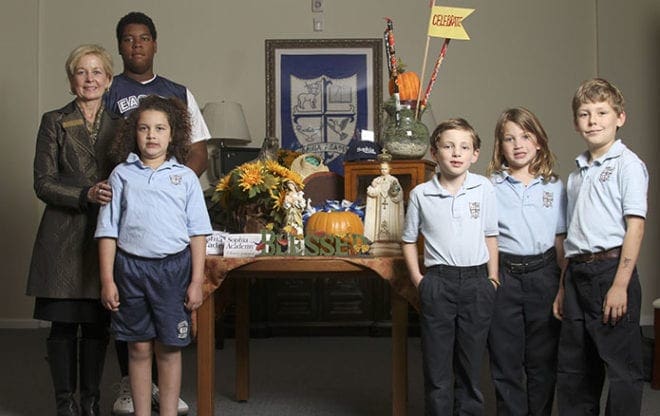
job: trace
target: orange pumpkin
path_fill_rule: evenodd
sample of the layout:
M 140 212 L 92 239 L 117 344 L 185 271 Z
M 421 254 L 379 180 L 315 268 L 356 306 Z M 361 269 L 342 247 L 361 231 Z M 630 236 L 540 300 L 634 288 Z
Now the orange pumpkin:
M 408 71 L 397 74 L 397 82 L 399 89 L 400 100 L 404 101 L 417 100 L 420 88 L 420 80 L 417 74 L 411 71 Z M 390 78 L 389 85 L 389 91 L 390 95 L 394 95 L 394 80 Z
M 305 234 L 349 235 L 354 234 L 362 235 L 364 231 L 364 226 L 359 216 L 353 212 L 345 211 L 335 211 L 331 212 L 317 212 L 310 216 L 307 222 L 305 230 Z

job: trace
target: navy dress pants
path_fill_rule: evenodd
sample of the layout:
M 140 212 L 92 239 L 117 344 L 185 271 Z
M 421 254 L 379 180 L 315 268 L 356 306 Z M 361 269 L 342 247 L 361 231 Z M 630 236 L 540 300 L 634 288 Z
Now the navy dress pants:
M 633 273 L 627 289 L 627 312 L 617 324 L 603 323 L 602 307 L 605 296 L 610 288 L 619 263 L 617 258 L 587 263 L 570 262 L 565 279 L 564 313 L 559 344 L 557 389 L 559 415 L 564 416 L 598 415 L 601 392 L 606 374 L 609 384 L 605 414 L 611 416 L 640 415 L 643 381 L 641 337 L 639 326 L 641 290 L 636 269 Z
M 421 310 L 421 341 L 423 357 L 425 392 L 425 414 L 429 416 L 466 415 L 484 415 L 483 396 L 479 385 L 482 362 L 486 351 L 487 339 L 496 290 L 488 279 L 486 266 L 469 267 L 436 266 L 429 268 L 419 287 Z
M 554 398 L 556 375 L 557 347 L 559 338 L 560 322 L 553 316 L 552 305 L 559 286 L 560 270 L 554 258 L 536 270 L 514 273 L 504 264 L 500 263 L 500 279 L 501 285 L 497 292 L 488 343 L 490 356 L 490 371 L 496 395 L 498 416 L 550 416 Z

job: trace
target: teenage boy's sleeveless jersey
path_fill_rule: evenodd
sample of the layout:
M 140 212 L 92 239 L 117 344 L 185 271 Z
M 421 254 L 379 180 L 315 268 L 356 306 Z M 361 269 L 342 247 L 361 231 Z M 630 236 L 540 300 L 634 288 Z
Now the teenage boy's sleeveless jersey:
M 138 107 L 140 99 L 145 96 L 152 95 L 156 95 L 167 98 L 172 97 L 180 99 L 183 103 L 187 105 L 187 90 L 184 86 L 157 75 L 150 81 L 146 83 L 142 83 L 134 80 L 122 74 L 113 77 L 112 85 L 104 98 L 106 108 L 115 113 L 125 118 L 133 110 Z

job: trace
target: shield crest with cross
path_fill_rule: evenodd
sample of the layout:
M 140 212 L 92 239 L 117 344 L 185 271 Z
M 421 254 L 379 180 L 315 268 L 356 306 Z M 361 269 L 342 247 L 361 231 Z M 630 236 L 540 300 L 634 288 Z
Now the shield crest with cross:
M 324 75 L 315 78 L 305 79 L 290 75 L 290 111 L 292 127 L 302 152 L 321 154 L 326 165 L 345 154 L 349 143 L 356 130 L 357 112 L 357 76 L 353 75 L 345 78 L 334 78 Z
M 282 148 L 308 153 L 314 153 L 321 157 L 331 171 L 343 174 L 343 162 L 349 144 L 362 129 L 373 129 L 377 105 L 372 94 L 374 90 L 372 61 L 370 57 L 373 52 L 370 48 L 351 50 L 329 48 L 327 49 L 315 49 L 313 53 L 306 51 L 292 51 L 276 54 L 274 63 L 277 73 L 273 84 L 277 100 L 272 108 L 274 112 L 267 121 L 267 127 L 274 127 L 272 135 L 280 137 Z

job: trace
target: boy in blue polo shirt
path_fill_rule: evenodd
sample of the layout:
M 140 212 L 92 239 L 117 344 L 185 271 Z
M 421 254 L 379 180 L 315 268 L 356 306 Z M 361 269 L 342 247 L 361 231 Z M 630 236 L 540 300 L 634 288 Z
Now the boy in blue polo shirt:
M 636 266 L 643 236 L 647 206 L 648 174 L 644 163 L 616 137 L 617 131 L 625 122 L 624 99 L 620 91 L 606 80 L 596 78 L 585 82 L 577 89 L 572 104 L 575 128 L 585 140 L 588 149 L 576 158 L 577 169 L 570 174 L 567 184 L 568 208 L 568 230 L 565 242 L 565 252 L 569 264 L 554 305 L 555 315 L 562 320 L 558 357 L 557 395 L 559 415 L 599 414 L 599 403 L 605 375 L 609 382 L 606 415 L 640 415 L 643 379 L 640 331 L 639 327 L 641 292 Z
M 439 169 L 439 174 L 414 188 L 410 194 L 402 240 L 404 257 L 413 283 L 418 287 L 421 306 L 421 335 L 424 371 L 426 415 L 483 415 L 483 397 L 479 385 L 481 365 L 484 356 L 496 291 L 499 285 L 497 245 L 498 225 L 494 187 L 486 177 L 469 173 L 468 168 L 479 158 L 480 138 L 467 121 L 458 117 L 439 124 L 431 136 L 431 154 Z M 417 241 L 420 234 L 424 237 L 424 258 L 425 274 L 421 273 L 418 261 Z

